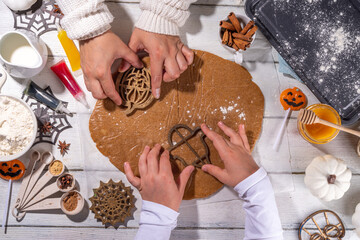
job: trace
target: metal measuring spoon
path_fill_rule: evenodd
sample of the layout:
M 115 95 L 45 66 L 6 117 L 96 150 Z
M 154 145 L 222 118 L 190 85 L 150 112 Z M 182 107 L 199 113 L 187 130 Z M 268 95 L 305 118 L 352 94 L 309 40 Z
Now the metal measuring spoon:
M 22 209 L 30 206 L 52 195 L 59 191 L 64 192 L 68 192 L 74 189 L 75 185 L 75 180 L 74 176 L 69 173 L 65 173 L 65 174 L 60 175 L 54 183 L 44 188 L 32 199 L 24 206 L 22 206 Z M 72 179 L 72 181 L 71 186 L 65 189 L 61 188 L 61 185 L 60 180 L 63 176 L 67 176 L 65 175 L 70 175 Z
M 20 208 L 23 207 L 29 197 L 30 194 L 33 189 L 37 183 L 38 180 L 45 167 L 51 163 L 54 159 L 54 157 L 52 153 L 48 151 L 41 153 L 40 161 L 40 165 L 37 168 L 33 173 L 30 181 L 26 190 L 23 198 L 20 204 Z
M 63 194 L 61 198 L 54 198 L 46 199 L 26 208 L 21 211 L 23 211 L 27 212 L 32 211 L 46 210 L 57 209 L 61 209 L 65 214 L 70 215 L 75 215 L 79 213 L 83 209 L 84 205 L 84 199 L 80 193 L 80 192 L 73 190 Z M 72 192 L 76 192 L 78 195 L 78 202 L 76 207 L 73 211 L 69 211 L 65 209 L 63 202 L 64 202 L 65 197 L 72 193 Z

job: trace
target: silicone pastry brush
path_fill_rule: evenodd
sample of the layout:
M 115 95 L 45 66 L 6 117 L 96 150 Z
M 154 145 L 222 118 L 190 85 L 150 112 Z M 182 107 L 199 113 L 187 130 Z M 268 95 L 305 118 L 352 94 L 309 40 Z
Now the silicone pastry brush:
M 353 130 L 336 124 L 329 122 L 318 117 L 313 111 L 305 109 L 301 109 L 298 116 L 298 120 L 302 123 L 306 125 L 317 124 L 321 124 L 349 133 L 357 136 L 360 137 L 360 131 Z

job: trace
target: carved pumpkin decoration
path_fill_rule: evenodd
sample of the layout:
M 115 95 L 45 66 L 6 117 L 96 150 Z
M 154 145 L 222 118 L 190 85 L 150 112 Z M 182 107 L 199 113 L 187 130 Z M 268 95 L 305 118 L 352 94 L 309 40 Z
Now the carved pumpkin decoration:
M 280 101 L 284 109 L 285 110 L 289 109 L 289 108 L 294 111 L 299 110 L 305 106 L 307 102 L 306 96 L 305 95 L 299 88 L 295 87 L 291 89 L 290 88 L 283 91 L 280 96 Z
M 6 180 L 17 180 L 21 178 L 24 175 L 25 171 L 25 167 L 23 163 L 19 160 L 11 160 L 13 161 L 1 162 L 0 163 L 0 177 Z

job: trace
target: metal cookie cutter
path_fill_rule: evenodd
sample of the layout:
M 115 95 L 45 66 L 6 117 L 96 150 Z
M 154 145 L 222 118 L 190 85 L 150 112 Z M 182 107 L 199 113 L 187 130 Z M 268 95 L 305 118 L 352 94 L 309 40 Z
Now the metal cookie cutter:
M 195 167 L 200 168 L 204 165 L 207 164 L 211 164 L 210 157 L 209 159 L 210 152 L 208 146 L 205 141 L 205 134 L 202 132 L 200 127 L 196 127 L 194 130 L 187 126 L 188 125 L 181 124 L 177 124 L 170 129 L 168 136 L 168 140 L 170 147 L 168 150 L 170 154 L 170 158 L 173 160 L 179 160 L 182 164 L 185 167 L 189 165 L 186 162 L 181 156 L 175 155 L 175 157 L 172 153 L 172 151 L 184 144 L 186 144 L 188 148 L 192 151 L 196 158 L 191 164 Z M 197 131 L 201 131 L 200 140 L 205 150 L 205 154 L 204 154 L 200 156 L 198 152 L 189 144 L 189 140 L 195 136 L 199 132 Z M 176 133 L 182 139 L 178 142 L 174 142 L 173 139 L 173 134 Z M 185 136 L 178 130 L 180 129 L 184 129 L 189 132 L 189 134 Z

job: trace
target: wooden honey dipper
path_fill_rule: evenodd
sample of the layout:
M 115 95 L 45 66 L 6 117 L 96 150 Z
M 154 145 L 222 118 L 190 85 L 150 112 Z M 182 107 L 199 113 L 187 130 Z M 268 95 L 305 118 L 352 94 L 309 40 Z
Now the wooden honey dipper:
M 324 120 L 319 118 L 313 111 L 305 109 L 301 109 L 298 116 L 298 120 L 302 123 L 306 125 L 316 124 L 317 123 L 325 125 L 339 130 L 344 131 L 357 136 L 360 137 L 360 131 L 353 130 L 342 126 Z

